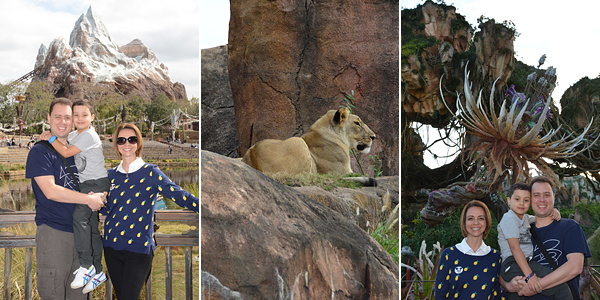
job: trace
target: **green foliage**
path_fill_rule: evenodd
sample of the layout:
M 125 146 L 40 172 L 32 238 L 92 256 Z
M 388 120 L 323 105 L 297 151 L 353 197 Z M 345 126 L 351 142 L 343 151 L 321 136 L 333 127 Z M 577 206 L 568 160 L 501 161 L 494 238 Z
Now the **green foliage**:
M 432 228 L 428 227 L 421 219 L 419 214 L 411 221 L 401 234 L 403 246 L 409 246 L 413 252 L 418 250 L 423 240 L 428 244 L 432 244 L 439 241 L 443 247 L 448 247 L 456 244 L 462 241 L 463 237 L 461 232 L 460 221 L 460 217 L 464 204 L 457 208 L 437 226 Z M 499 249 L 497 228 L 498 222 L 492 213 L 492 225 L 488 236 L 484 239 L 485 243 L 495 249 Z
M 382 220 L 377 226 L 370 234 L 392 257 L 399 265 L 400 241 L 398 235 L 397 226 L 391 227 L 395 224 L 388 224 L 390 223 Z M 398 205 L 395 209 L 396 213 L 399 208 Z M 395 222 L 398 222 L 396 217 Z M 395 220 L 389 220 L 393 222 Z
M 7 165 L 5 164 L 0 164 L 0 172 L 13 171 L 21 170 L 25 170 L 25 164 L 13 164 L 15 163 Z
M 438 243 L 433 244 L 433 248 L 431 251 L 427 251 L 427 243 L 422 241 L 418 254 L 413 262 L 412 266 L 403 262 L 400 266 L 405 268 L 405 274 L 403 279 L 408 280 L 412 277 L 412 280 L 407 287 L 403 288 L 402 295 L 402 299 L 408 299 L 410 295 L 414 295 L 414 299 L 430 299 L 434 296 L 435 288 L 434 282 L 437 274 L 437 267 L 441 254 L 445 248 Z M 407 263 L 410 263 L 410 259 L 407 259 Z M 413 272 L 412 276 L 409 272 Z
M 342 99 L 346 102 L 344 104 L 339 106 L 341 108 L 345 107 L 350 111 L 348 112 L 353 113 L 353 109 L 356 107 L 353 104 L 354 99 L 355 101 L 354 94 L 354 90 L 351 90 L 351 94 L 346 94 L 344 99 Z
M 9 87 L 5 85 L 0 85 L 0 124 L 12 124 L 14 116 L 16 116 L 16 104 L 14 100 L 14 91 Z
M 581 220 L 580 225 L 583 230 L 586 237 L 590 237 L 593 233 L 600 225 L 600 203 L 580 203 L 575 205 L 575 209 L 581 216 Z M 561 209 L 561 218 L 563 214 Z
M 369 155 L 369 159 L 370 157 L 372 161 L 372 165 L 369 168 L 369 169 L 374 171 L 374 177 L 378 177 L 382 175 L 382 169 L 381 171 L 382 164 L 382 160 L 379 155 L 379 154 L 375 155 Z
M 451 33 L 453 34 L 463 29 L 472 28 L 470 23 L 466 20 L 464 16 L 460 14 L 456 14 L 457 19 L 453 19 L 451 22 Z
M 326 190 L 330 191 L 338 187 L 353 188 L 363 187 L 361 183 L 344 179 L 347 175 L 331 174 L 310 174 L 306 173 L 298 174 L 287 174 L 277 173 L 275 174 L 267 174 L 267 175 L 285 185 L 298 187 L 305 186 L 317 186 Z
M 170 116 L 174 110 L 178 109 L 179 107 L 175 101 L 170 100 L 165 94 L 159 96 L 150 103 L 146 108 L 145 112 L 149 119 L 153 121 L 158 121 L 166 118 Z M 170 124 L 171 120 L 167 120 L 167 123 Z

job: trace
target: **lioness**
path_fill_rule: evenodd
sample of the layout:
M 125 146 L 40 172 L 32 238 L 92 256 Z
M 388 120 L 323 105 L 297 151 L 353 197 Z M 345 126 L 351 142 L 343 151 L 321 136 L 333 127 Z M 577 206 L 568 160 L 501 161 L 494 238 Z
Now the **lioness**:
M 242 161 L 254 168 L 265 173 L 281 173 L 296 174 L 305 172 L 322 174 L 329 173 L 347 174 L 352 172 L 350 164 L 350 149 L 365 153 L 369 153 L 373 140 L 376 136 L 358 116 L 349 113 L 348 108 L 341 108 L 337 110 L 330 110 L 313 124 L 305 134 L 300 137 L 293 137 L 283 140 L 267 139 L 260 141 L 247 150 Z

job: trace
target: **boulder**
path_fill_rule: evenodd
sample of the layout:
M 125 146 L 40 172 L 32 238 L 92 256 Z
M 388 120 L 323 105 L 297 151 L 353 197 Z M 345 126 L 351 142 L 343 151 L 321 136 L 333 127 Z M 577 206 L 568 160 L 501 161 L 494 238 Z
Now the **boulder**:
M 201 151 L 202 197 L 201 206 L 201 244 L 202 298 L 211 299 L 324 299 L 399 299 L 399 270 L 397 262 L 374 240 L 357 226 L 338 213 L 308 198 L 298 191 L 279 183 L 239 161 L 206 151 Z M 216 291 L 225 296 L 217 298 Z
M 251 145 L 266 138 L 284 139 L 304 134 L 312 124 L 330 109 L 335 109 L 348 104 L 344 97 L 354 91 L 353 113 L 359 116 L 378 135 L 370 154 L 382 158 L 383 175 L 397 175 L 399 168 L 399 85 L 399 74 L 398 1 L 309 1 L 297 0 L 283 1 L 233 0 L 231 4 L 231 12 L 229 36 L 229 73 L 235 108 L 237 129 L 240 142 L 238 153 L 242 156 Z M 370 166 L 371 158 L 365 155 L 361 158 L 362 166 Z M 360 169 L 354 164 L 353 169 L 357 173 Z
M 229 78 L 227 45 L 201 50 L 201 131 L 202 129 L 201 149 L 232 157 L 239 157 L 237 150 L 240 142 L 237 134 L 234 105 Z

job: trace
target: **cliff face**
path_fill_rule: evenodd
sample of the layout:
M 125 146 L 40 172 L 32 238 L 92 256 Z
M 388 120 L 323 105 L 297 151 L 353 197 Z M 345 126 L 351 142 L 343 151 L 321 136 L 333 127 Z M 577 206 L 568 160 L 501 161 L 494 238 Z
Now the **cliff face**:
M 235 109 L 237 131 L 240 139 L 239 155 L 243 155 L 250 146 L 263 139 L 270 138 L 282 139 L 303 134 L 321 116 L 331 109 L 336 109 L 348 103 L 344 100 L 345 95 L 354 92 L 353 111 L 378 135 L 369 155 L 379 156 L 383 163 L 382 169 L 385 175 L 396 175 L 399 169 L 398 124 L 399 120 L 398 73 L 398 1 L 340 1 L 336 0 L 318 1 L 293 0 L 289 1 L 231 1 L 231 15 L 228 47 L 230 80 Z M 373 160 L 364 154 L 361 159 L 362 166 L 370 166 Z M 358 171 L 358 167 L 354 165 L 353 170 Z
M 584 77 L 570 87 L 564 92 L 560 101 L 561 105 L 561 119 L 572 128 L 577 129 L 583 129 L 594 116 L 597 119 L 598 112 L 600 109 L 600 78 L 589 79 L 588 77 Z M 595 120 L 595 124 L 599 121 Z
M 402 11 L 401 89 L 402 87 L 401 100 L 403 110 L 409 121 L 415 121 L 441 128 L 447 124 L 450 114 L 441 99 L 440 88 L 440 78 L 444 76 L 442 89 L 444 98 L 451 109 L 455 109 L 456 91 L 461 92 L 464 79 L 464 67 L 468 61 L 471 72 L 475 85 L 488 79 L 494 80 L 498 77 L 502 78 L 496 87 L 501 88 L 510 76 L 514 65 L 513 56 L 514 31 L 501 24 L 496 24 L 492 19 L 478 26 L 481 30 L 474 35 L 474 30 L 461 14 L 457 14 L 454 6 L 448 6 L 428 1 L 414 9 L 406 9 Z
M 136 39 L 121 48 L 111 41 L 109 34 L 99 16 L 90 6 L 86 14 L 82 14 L 75 24 L 68 42 L 63 36 L 53 40 L 48 48 L 42 44 L 38 53 L 35 66 L 40 70 L 32 80 L 48 83 L 57 97 L 78 98 L 82 96 L 80 84 L 85 83 L 106 85 L 123 94 L 136 92 L 145 98 L 152 99 L 164 93 L 169 99 L 187 99 L 185 88 L 181 83 L 175 82 L 169 76 L 168 68 L 157 59 L 152 50 Z

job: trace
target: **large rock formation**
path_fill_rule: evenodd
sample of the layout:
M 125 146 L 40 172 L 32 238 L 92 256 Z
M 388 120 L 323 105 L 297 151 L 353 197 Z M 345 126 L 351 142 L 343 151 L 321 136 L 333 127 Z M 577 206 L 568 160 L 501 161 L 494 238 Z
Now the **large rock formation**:
M 293 0 L 289 1 L 231 1 L 231 14 L 229 36 L 229 72 L 235 106 L 236 124 L 240 140 L 239 153 L 243 155 L 248 148 L 258 141 L 267 138 L 283 139 L 305 133 L 309 126 L 327 111 L 346 104 L 344 97 L 354 91 L 354 113 L 360 116 L 377 135 L 371 154 L 380 156 L 383 160 L 383 174 L 397 176 L 399 168 L 399 144 L 398 45 L 398 1 L 362 1 L 348 2 L 336 0 L 318 1 Z M 371 163 L 369 157 L 364 156 L 362 165 L 367 167 Z
M 227 45 L 201 50 L 201 128 L 202 132 L 201 149 L 232 157 L 238 157 L 237 149 L 239 145 L 239 139 L 237 133 L 234 107 L 230 83 L 229 80 Z
M 455 7 L 428 1 L 414 9 L 403 9 L 402 14 L 402 40 L 401 63 L 402 93 L 401 98 L 403 111 L 407 117 L 407 121 L 415 121 L 439 128 L 447 125 L 451 115 L 442 101 L 440 91 L 440 79 L 444 75 L 443 96 L 451 110 L 455 110 L 456 92 L 463 92 L 464 70 L 466 63 L 470 61 L 471 78 L 477 90 L 483 82 L 492 81 L 500 77 L 495 89 L 501 89 L 511 74 L 514 67 L 514 49 L 513 45 L 515 30 L 502 24 L 498 24 L 492 19 L 479 25 L 480 31 L 474 35 L 473 29 L 463 16 L 456 13 Z M 474 45 L 469 47 L 472 40 Z
M 600 78 L 591 79 L 588 77 L 584 77 L 568 88 L 563 94 L 560 100 L 561 108 L 561 117 L 572 129 L 582 130 L 594 116 L 594 123 L 598 122 L 597 114 L 596 110 L 600 101 Z
M 137 39 L 120 48 L 111 41 L 109 34 L 97 13 L 90 7 L 86 14 L 82 14 L 76 23 L 70 35 L 70 39 L 68 43 L 64 37 L 60 37 L 53 40 L 48 49 L 42 43 L 37 57 L 36 66 L 39 70 L 33 80 L 47 82 L 57 97 L 79 98 L 83 96 L 82 83 L 99 84 L 105 85 L 122 94 L 127 94 L 135 92 L 147 99 L 153 99 L 160 95 L 164 94 L 171 99 L 187 99 L 185 88 L 181 83 L 173 81 L 170 77 L 167 67 L 161 64 L 150 49 Z
M 202 150 L 201 154 L 202 190 L 201 218 L 202 226 L 201 239 L 202 299 L 316 299 L 398 299 L 398 265 L 380 245 L 357 226 L 338 213 L 310 199 L 291 188 L 280 184 L 239 161 Z

